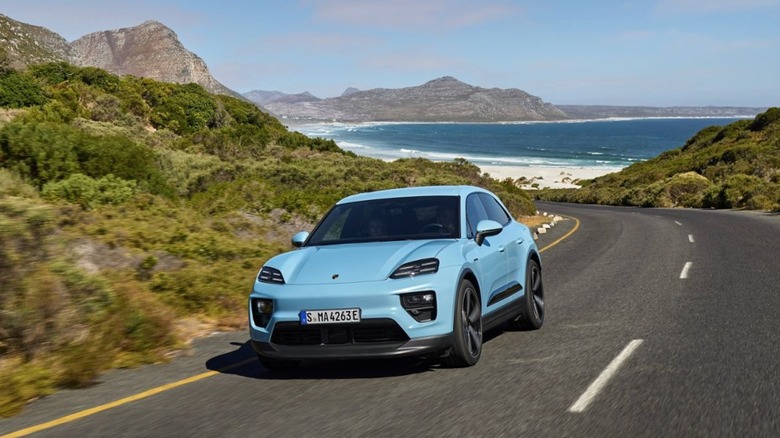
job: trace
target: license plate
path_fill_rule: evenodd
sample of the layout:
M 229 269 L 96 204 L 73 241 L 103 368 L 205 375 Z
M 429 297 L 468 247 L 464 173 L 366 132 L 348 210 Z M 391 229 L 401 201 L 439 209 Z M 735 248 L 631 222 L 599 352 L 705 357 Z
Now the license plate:
M 361 310 L 358 308 L 352 308 L 350 309 L 313 310 L 304 310 L 300 312 L 300 322 L 302 325 L 315 324 L 325 324 L 354 323 L 360 322 L 361 318 Z

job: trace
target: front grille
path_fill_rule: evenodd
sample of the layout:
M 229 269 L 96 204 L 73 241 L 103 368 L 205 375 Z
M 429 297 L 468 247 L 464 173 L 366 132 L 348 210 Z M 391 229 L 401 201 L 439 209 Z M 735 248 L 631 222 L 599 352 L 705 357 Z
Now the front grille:
M 410 339 L 393 319 L 368 319 L 356 324 L 342 325 L 329 325 L 303 326 L 296 322 L 281 322 L 276 324 L 272 336 L 271 342 L 280 345 L 323 345 L 380 343 L 403 342 Z

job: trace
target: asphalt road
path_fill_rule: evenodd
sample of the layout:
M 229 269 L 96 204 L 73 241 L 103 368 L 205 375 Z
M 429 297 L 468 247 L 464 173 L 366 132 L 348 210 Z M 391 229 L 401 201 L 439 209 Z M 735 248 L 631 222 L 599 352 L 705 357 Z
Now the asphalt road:
M 703 436 L 780 436 L 780 217 L 768 213 L 661 209 L 640 209 L 539 203 L 540 209 L 569 217 L 541 238 L 547 310 L 544 328 L 534 332 L 493 331 L 487 334 L 481 362 L 469 369 L 447 369 L 425 360 L 362 361 L 309 364 L 285 374 L 268 374 L 255 359 L 244 333 L 221 333 L 198 341 L 190 354 L 166 364 L 108 373 L 97 385 L 84 390 L 64 391 L 31 404 L 17 417 L 0 420 L 0 436 L 87 437 L 369 436 L 373 437 L 512 436 L 586 437 Z

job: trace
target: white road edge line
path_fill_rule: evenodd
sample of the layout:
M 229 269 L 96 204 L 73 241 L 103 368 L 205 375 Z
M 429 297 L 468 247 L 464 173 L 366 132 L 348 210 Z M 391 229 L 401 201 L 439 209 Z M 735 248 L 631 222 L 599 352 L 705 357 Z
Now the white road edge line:
M 688 237 L 690 243 L 694 243 L 694 236 L 691 234 L 689 234 Z
M 688 273 L 692 265 L 692 262 L 686 262 L 682 270 L 680 275 L 680 279 L 684 279 L 688 278 Z
M 582 413 L 608 382 L 616 373 L 620 367 L 629 357 L 643 341 L 642 339 L 635 339 L 630 342 L 623 350 L 602 372 L 591 384 L 575 403 L 567 411 L 574 413 Z

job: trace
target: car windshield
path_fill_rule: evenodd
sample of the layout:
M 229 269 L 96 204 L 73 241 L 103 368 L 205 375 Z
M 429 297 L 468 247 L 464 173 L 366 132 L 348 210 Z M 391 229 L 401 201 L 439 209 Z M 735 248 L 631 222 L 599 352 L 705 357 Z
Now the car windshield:
M 305 246 L 364 242 L 453 238 L 460 238 L 460 217 L 459 210 L 460 200 L 458 196 L 422 196 L 412 197 L 388 198 L 335 205 L 321 221 L 307 241 Z

